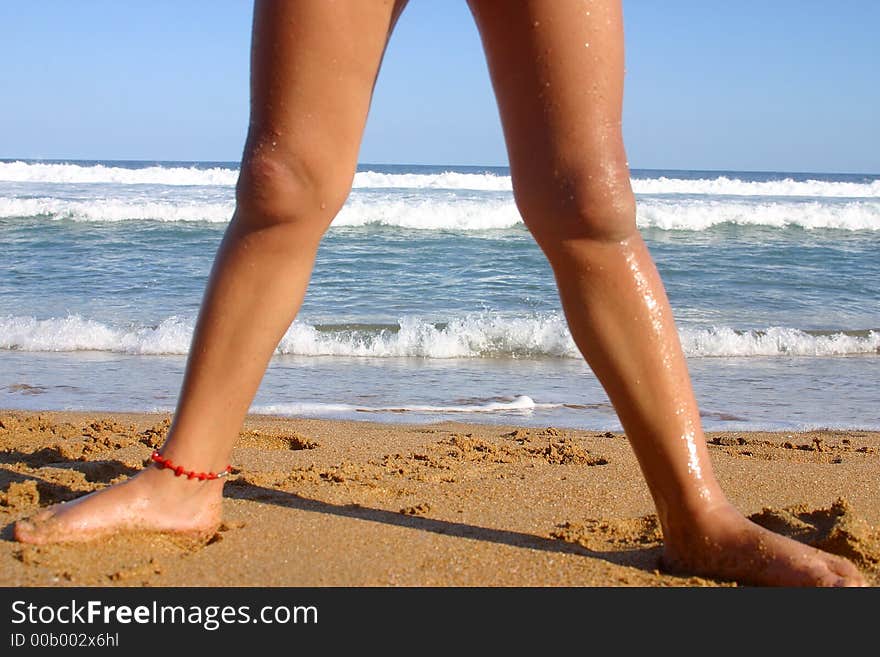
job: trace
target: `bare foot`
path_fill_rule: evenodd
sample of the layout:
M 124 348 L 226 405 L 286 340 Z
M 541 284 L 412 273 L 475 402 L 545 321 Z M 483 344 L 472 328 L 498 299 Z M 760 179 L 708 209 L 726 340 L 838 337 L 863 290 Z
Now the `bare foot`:
M 776 534 L 751 522 L 729 504 L 709 513 L 687 526 L 678 528 L 678 537 L 666 540 L 662 562 L 663 568 L 671 572 L 705 576 L 748 584 L 778 586 L 866 586 L 865 579 L 850 561 Z
M 25 543 L 40 544 L 89 541 L 121 531 L 153 531 L 192 535 L 210 534 L 218 527 L 221 519 L 222 481 L 195 481 L 173 475 L 170 471 L 149 467 L 127 481 L 87 495 L 70 502 L 55 505 L 29 518 L 18 521 L 14 528 L 15 539 Z

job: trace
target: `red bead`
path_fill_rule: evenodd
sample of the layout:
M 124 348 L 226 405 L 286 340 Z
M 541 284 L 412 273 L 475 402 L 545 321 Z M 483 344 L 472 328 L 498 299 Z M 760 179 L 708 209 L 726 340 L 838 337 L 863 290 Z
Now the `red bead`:
M 210 472 L 200 472 L 185 470 L 181 465 L 176 465 L 168 458 L 163 457 L 157 450 L 152 453 L 150 458 L 154 462 L 161 468 L 172 470 L 176 476 L 186 475 L 188 480 L 197 479 L 201 481 L 210 480 L 215 480 L 226 474 L 232 474 L 232 465 L 227 465 L 220 473 Z

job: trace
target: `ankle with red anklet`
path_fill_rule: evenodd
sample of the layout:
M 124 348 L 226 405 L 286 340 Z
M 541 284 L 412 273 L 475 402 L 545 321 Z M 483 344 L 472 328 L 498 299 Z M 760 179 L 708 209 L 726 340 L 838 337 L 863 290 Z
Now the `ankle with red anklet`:
M 189 470 L 185 470 L 182 466 L 176 465 L 169 459 L 161 455 L 158 451 L 154 451 L 151 456 L 151 461 L 157 465 L 160 469 L 170 469 L 177 477 L 185 476 L 189 479 L 197 479 L 201 481 L 210 480 L 214 480 L 226 477 L 231 473 L 232 469 L 230 464 L 222 472 L 198 472 Z

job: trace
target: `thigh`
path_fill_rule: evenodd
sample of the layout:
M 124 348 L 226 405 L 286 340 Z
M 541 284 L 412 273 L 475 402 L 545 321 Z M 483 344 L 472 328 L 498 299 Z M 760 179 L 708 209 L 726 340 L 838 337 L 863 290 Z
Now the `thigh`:
M 310 170 L 338 170 L 342 164 L 353 173 L 375 81 L 389 36 L 406 0 L 348 0 L 337 2 L 322 0 L 257 0 L 255 4 L 251 56 L 251 111 L 245 159 L 256 152 L 268 152 L 291 163 L 306 162 Z
M 480 31 L 501 116 L 518 203 L 527 208 L 532 205 L 559 210 L 559 205 L 574 205 L 575 214 L 583 214 L 591 208 L 617 202 L 626 203 L 631 194 L 621 124 L 624 66 L 622 12 L 619 0 L 527 0 L 520 2 L 500 2 L 496 0 L 470 0 L 469 4 Z

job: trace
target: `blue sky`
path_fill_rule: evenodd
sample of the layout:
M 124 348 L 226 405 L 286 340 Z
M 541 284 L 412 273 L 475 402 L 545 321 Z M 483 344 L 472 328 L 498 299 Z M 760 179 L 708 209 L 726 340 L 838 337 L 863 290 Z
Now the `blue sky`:
M 641 168 L 880 172 L 880 48 L 877 44 L 880 4 L 872 0 L 833 2 L 812 1 L 625 0 L 627 70 L 624 127 L 631 166 Z M 245 0 L 128 1 L 92 0 L 4 0 L 0 5 L 0 39 L 6 54 L 0 72 L 0 157 L 112 159 L 238 160 L 247 123 L 247 74 L 251 3 Z M 393 37 L 377 87 L 360 160 L 373 163 L 506 164 L 505 149 L 480 44 L 464 0 L 411 0 Z

